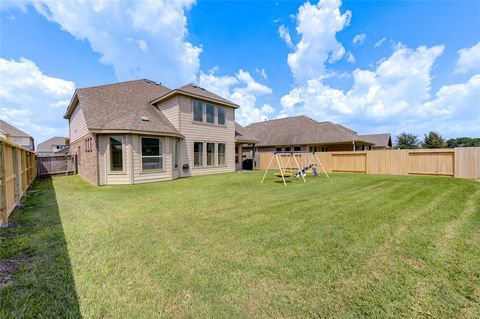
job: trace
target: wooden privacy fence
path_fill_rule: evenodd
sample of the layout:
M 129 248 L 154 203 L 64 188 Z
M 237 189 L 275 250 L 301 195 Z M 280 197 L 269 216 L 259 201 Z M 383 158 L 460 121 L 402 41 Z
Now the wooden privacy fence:
M 76 163 L 75 156 L 71 155 L 66 155 L 62 156 L 37 157 L 37 171 L 39 176 L 46 176 L 58 174 L 62 174 L 75 173 L 76 171 Z
M 20 146 L 4 139 L 0 138 L 0 222 L 0 227 L 8 226 L 8 217 L 13 210 L 20 202 L 20 200 L 36 176 L 35 153 Z
M 480 147 L 472 147 L 470 148 L 440 149 L 395 150 L 381 150 L 346 152 L 321 152 L 315 153 L 325 168 L 327 172 L 348 172 L 372 174 L 403 175 L 426 175 L 449 176 L 459 178 L 480 179 Z M 259 159 L 257 169 L 266 170 L 273 154 L 272 152 L 259 152 Z M 299 153 L 295 155 L 301 166 L 305 166 L 309 165 L 310 157 L 308 153 Z M 282 165 L 287 166 L 289 154 L 281 154 Z M 272 168 L 278 169 L 278 165 L 274 161 Z M 296 169 L 291 165 L 295 165 L 295 161 L 290 161 L 291 168 Z

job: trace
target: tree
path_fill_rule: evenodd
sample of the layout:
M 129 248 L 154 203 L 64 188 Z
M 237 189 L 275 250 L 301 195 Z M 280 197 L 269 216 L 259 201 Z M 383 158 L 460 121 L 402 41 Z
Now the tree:
M 403 149 L 413 149 L 418 148 L 419 142 L 418 138 L 416 135 L 408 133 L 403 132 L 395 137 L 395 143 L 398 148 Z
M 424 135 L 424 139 L 422 145 L 425 148 L 433 149 L 438 148 L 442 148 L 446 146 L 445 141 L 442 136 L 438 133 L 433 131 L 428 132 L 430 133 Z
M 447 147 L 451 148 L 460 147 L 480 147 L 480 138 L 458 137 L 460 138 L 453 138 L 449 139 L 446 141 Z

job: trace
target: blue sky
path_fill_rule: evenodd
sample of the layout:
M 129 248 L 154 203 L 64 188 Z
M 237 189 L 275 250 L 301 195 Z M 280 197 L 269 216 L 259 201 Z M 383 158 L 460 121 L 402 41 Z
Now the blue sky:
M 33 4 L 28 1 L 1 2 L 1 59 L 0 116 L 35 136 L 37 143 L 53 135 L 67 134 L 67 123 L 62 116 L 74 88 L 140 78 L 150 78 L 172 88 L 190 82 L 195 82 L 241 105 L 236 118 L 244 125 L 258 120 L 305 114 L 320 121 L 329 120 L 346 125 L 361 133 L 390 132 L 394 135 L 406 130 L 420 135 L 434 129 L 446 137 L 480 136 L 480 1 L 350 1 L 324 0 L 317 2 L 289 1 L 182 1 L 159 2 L 71 1 L 65 3 L 42 1 Z

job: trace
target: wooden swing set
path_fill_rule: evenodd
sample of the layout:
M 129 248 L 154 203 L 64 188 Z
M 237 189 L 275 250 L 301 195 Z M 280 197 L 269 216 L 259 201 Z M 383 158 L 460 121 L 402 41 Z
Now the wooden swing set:
M 274 152 L 269 163 L 261 182 L 262 184 L 271 167 L 274 160 L 275 160 L 277 164 L 278 168 L 277 172 L 274 171 L 274 175 L 280 178 L 281 176 L 284 185 L 287 185 L 285 179 L 293 176 L 297 177 L 301 176 L 305 184 L 306 181 L 305 177 L 310 169 L 312 170 L 314 177 L 318 176 L 316 168 L 320 166 L 328 179 L 329 177 L 325 169 L 315 152 L 307 152 L 295 151 L 285 152 L 277 151 L 279 152 Z M 295 155 L 297 154 L 309 154 L 305 159 L 305 164 L 303 168 L 300 165 Z M 289 155 L 286 166 L 282 166 L 283 162 L 280 157 L 283 154 Z M 290 164 L 292 158 L 295 163 L 297 171 L 295 175 Z M 307 157 L 309 163 L 307 166 Z M 289 170 L 287 173 L 287 169 Z

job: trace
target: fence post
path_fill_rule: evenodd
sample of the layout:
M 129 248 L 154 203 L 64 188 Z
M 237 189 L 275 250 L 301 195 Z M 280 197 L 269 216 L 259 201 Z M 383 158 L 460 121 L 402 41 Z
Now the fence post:
M 6 197 L 6 169 L 5 148 L 5 144 L 0 140 L 0 227 L 8 227 L 8 217 Z

